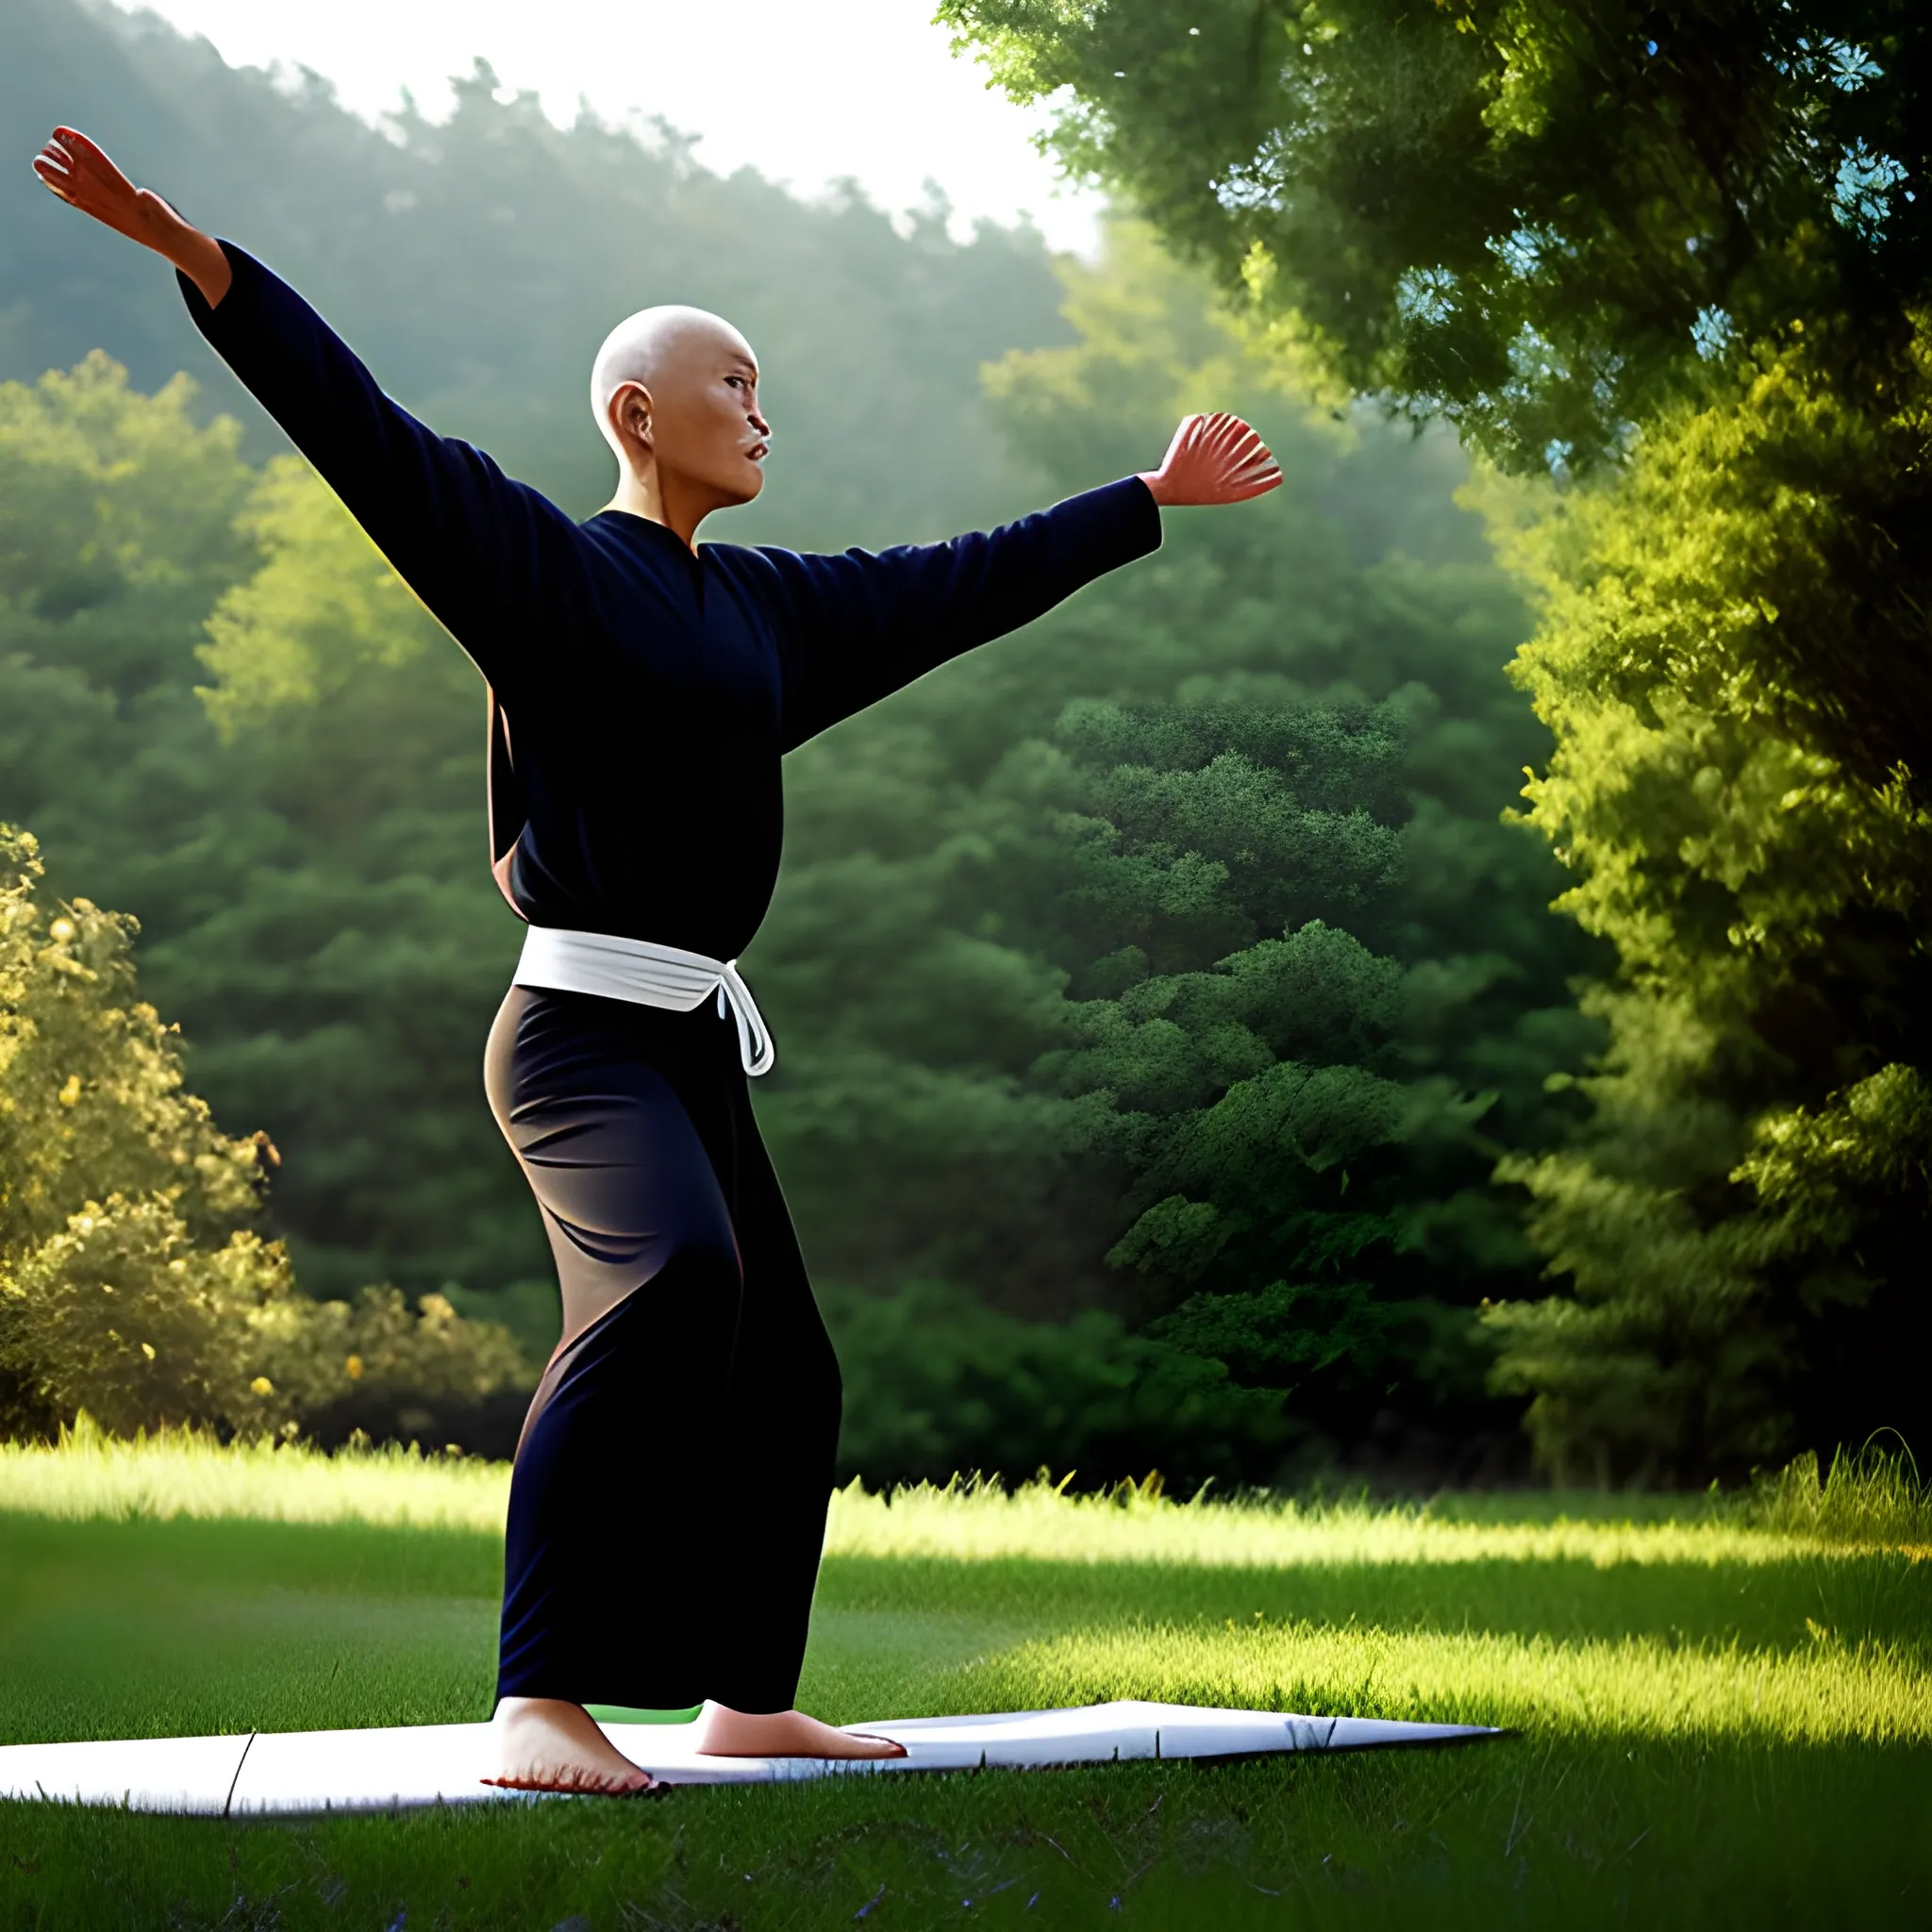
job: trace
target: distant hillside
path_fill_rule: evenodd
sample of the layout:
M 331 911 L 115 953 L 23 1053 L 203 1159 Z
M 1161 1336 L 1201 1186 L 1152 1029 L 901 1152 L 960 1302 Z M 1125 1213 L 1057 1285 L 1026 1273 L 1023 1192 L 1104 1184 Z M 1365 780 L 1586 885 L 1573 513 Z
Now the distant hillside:
M 292 95 L 149 13 L 126 14 L 97 0 L 8 0 L 0 10 L 0 117 L 11 142 L 0 202 L 0 378 L 29 380 L 102 346 L 150 391 L 180 368 L 204 384 L 197 415 L 231 410 L 248 424 L 251 459 L 284 444 L 193 331 L 164 265 L 56 202 L 31 175 L 30 156 L 57 122 L 78 125 L 199 225 L 251 250 L 311 298 L 397 397 L 442 431 L 469 438 L 581 517 L 608 497 L 615 470 L 588 413 L 588 367 L 603 334 L 626 312 L 661 300 L 690 301 L 728 314 L 759 351 L 777 441 L 765 497 L 716 535 L 822 546 L 933 538 L 1032 506 L 996 445 L 978 394 L 977 365 L 1012 348 L 1070 341 L 1046 252 L 1036 232 L 983 225 L 972 245 L 955 245 L 933 212 L 907 239 L 861 197 L 808 205 L 747 169 L 724 179 L 693 163 L 688 142 L 663 126 L 650 142 L 590 118 L 558 132 L 528 93 L 503 107 L 480 58 L 446 126 L 402 114 L 391 140 L 341 108 L 324 82 Z

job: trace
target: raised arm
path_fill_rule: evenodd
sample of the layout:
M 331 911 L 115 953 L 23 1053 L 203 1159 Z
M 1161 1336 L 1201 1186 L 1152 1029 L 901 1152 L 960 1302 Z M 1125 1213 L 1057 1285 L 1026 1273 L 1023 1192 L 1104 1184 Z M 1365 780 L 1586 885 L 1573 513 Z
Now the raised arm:
M 149 190 L 137 190 L 96 144 L 74 129 L 60 126 L 34 161 L 35 173 L 58 196 L 174 262 L 192 318 L 204 335 L 333 489 L 401 575 L 502 692 L 513 693 L 532 667 L 555 670 L 555 653 L 586 630 L 574 621 L 586 597 L 577 528 L 568 515 L 533 489 L 507 477 L 491 458 L 464 441 L 439 436 L 383 392 L 363 363 L 298 293 L 245 251 L 200 232 Z
M 1159 547 L 1160 515 L 1145 481 L 1130 476 L 987 532 L 963 535 L 939 543 L 807 556 L 764 548 L 784 587 L 782 749 L 789 750 L 958 654 L 1024 625 L 1102 574 Z
M 1281 483 L 1279 469 L 1255 431 L 1238 417 L 1191 415 L 1178 426 L 1161 467 L 1090 491 L 1008 525 L 930 545 L 805 557 L 765 550 L 786 589 L 783 746 L 787 751 L 958 654 L 1024 625 L 1098 576 L 1160 546 L 1162 507 L 1232 503 L 1263 493 Z

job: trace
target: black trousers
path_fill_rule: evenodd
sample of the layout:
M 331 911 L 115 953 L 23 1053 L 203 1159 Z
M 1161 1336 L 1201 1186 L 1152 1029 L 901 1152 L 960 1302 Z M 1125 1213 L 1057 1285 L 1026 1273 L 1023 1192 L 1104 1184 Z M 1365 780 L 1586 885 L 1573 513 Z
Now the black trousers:
M 488 1036 L 484 1082 L 491 1109 L 535 1193 L 554 1254 L 563 1299 L 564 1331 L 530 1405 L 515 1457 L 509 1495 L 497 1693 L 659 1708 L 686 1707 L 708 1698 L 747 1712 L 781 1711 L 794 1704 L 830 1493 L 841 1413 L 841 1376 L 781 1192 L 752 1113 L 733 1021 L 709 1000 L 687 1014 L 594 995 L 511 985 Z

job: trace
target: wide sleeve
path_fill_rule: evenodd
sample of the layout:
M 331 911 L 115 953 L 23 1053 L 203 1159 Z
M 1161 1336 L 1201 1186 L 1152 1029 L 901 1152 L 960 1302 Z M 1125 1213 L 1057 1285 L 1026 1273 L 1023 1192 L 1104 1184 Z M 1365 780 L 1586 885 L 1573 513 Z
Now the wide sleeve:
M 588 636 L 591 600 L 581 536 L 573 519 L 540 492 L 507 476 L 488 455 L 463 441 L 440 436 L 384 393 L 363 363 L 302 296 L 247 252 L 223 239 L 234 280 L 214 307 L 178 269 L 177 279 L 195 325 L 333 490 L 402 577 L 499 691 L 514 693 L 530 672 L 550 673 Z
M 1144 480 L 1131 476 L 1073 497 L 1005 525 L 928 545 L 813 556 L 763 547 L 781 585 L 782 745 L 788 751 L 957 655 L 1027 624 L 1099 575 L 1157 549 L 1161 541 L 1160 512 Z

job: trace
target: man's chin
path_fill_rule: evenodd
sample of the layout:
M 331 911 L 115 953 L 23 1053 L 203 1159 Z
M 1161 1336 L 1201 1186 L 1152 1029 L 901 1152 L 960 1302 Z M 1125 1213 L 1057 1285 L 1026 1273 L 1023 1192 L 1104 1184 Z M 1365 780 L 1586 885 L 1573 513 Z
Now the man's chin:
M 727 479 L 718 478 L 709 479 L 705 488 L 714 497 L 716 509 L 724 509 L 739 507 L 754 500 L 761 491 L 764 482 L 763 473 L 748 463 Z

